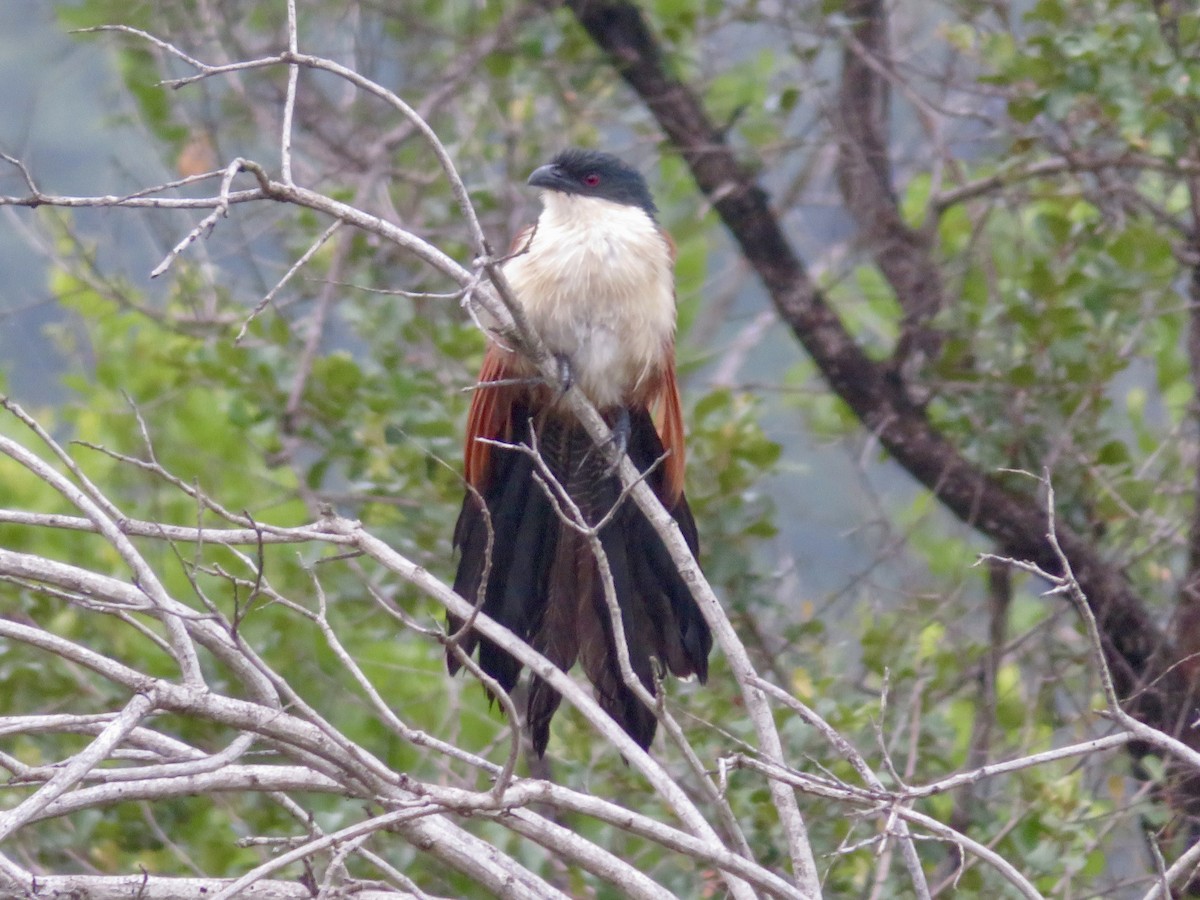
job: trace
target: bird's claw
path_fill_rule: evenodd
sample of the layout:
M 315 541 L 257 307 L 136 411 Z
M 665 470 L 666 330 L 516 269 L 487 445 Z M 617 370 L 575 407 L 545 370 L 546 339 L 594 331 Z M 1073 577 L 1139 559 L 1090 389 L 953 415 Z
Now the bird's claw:
M 611 427 L 612 434 L 610 440 L 611 453 L 609 465 L 608 474 L 613 474 L 620 466 L 627 453 L 631 432 L 631 421 L 628 409 L 622 408 L 619 412 L 616 420 Z
M 557 375 L 557 387 L 560 397 L 566 394 L 573 384 L 573 374 L 570 359 L 564 354 L 558 353 L 553 355 L 556 363 Z

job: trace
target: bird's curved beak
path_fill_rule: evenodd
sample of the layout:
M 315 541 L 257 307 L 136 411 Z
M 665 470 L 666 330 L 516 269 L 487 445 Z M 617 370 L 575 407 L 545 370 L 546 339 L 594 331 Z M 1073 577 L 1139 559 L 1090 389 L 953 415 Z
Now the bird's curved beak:
M 552 164 L 547 164 L 537 168 L 532 172 L 527 181 L 527 185 L 553 190 L 563 190 L 567 182 L 567 178 L 559 166 Z

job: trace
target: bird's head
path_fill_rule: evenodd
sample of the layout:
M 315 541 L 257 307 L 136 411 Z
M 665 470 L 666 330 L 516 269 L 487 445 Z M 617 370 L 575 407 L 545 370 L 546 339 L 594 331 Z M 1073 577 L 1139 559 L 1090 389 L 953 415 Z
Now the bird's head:
M 657 210 L 645 180 L 640 173 L 612 154 L 594 150 L 568 149 L 556 155 L 549 163 L 538 168 L 529 176 L 528 184 L 549 191 L 602 200 L 641 209 L 653 220 Z

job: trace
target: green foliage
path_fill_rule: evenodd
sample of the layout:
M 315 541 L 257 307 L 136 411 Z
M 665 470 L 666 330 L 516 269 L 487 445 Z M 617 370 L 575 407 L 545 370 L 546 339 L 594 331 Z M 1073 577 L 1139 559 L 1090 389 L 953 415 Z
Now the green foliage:
M 989 466 L 1040 469 L 1042 459 L 1066 455 L 1073 461 L 1052 473 L 1068 522 L 1088 534 L 1101 529 L 1119 547 L 1139 541 L 1146 512 L 1167 517 L 1182 515 L 1177 502 L 1160 489 L 1164 474 L 1181 464 L 1170 447 L 1148 467 L 1139 460 L 1162 441 L 1161 416 L 1177 427 L 1191 402 L 1192 388 L 1182 342 L 1187 318 L 1179 304 L 1178 271 L 1170 233 L 1152 215 L 1116 215 L 1098 206 L 1077 181 L 1060 186 L 1032 184 L 1020 205 L 992 209 L 983 224 L 964 227 L 962 206 L 941 221 L 942 246 L 960 272 L 959 302 L 942 317 L 949 339 L 939 367 L 945 389 L 934 408 L 941 426 L 971 443 L 975 457 Z M 1192 88 L 1196 13 L 1184 10 L 1173 28 L 1165 27 L 1148 4 L 1129 2 L 1062 3 L 1041 0 L 1024 16 L 1029 35 L 1017 51 L 1012 33 L 954 32 L 955 40 L 980 47 L 991 81 L 1008 89 L 1010 116 L 1028 124 L 1038 117 L 1067 122 L 1093 154 L 1152 153 L 1172 161 L 1191 144 Z M 1186 198 L 1151 166 L 1136 177 L 1133 188 L 1167 215 L 1186 214 Z M 984 164 L 979 175 L 1016 171 L 1037 157 L 1038 148 L 1017 132 L 1002 167 Z M 1152 361 L 1158 407 L 1146 419 L 1145 360 Z M 1010 423 L 1004 431 L 982 427 L 990 420 Z M 910 187 L 918 198 L 927 188 L 919 180 Z
M 1018 27 L 966 6 L 939 26 L 942 38 L 976 64 L 984 90 L 1003 98 L 1009 118 L 963 158 L 954 179 L 919 160 L 898 178 L 905 221 L 934 238 L 949 299 L 936 320 L 942 352 L 924 373 L 930 417 L 955 446 L 1017 491 L 1033 492 L 1031 478 L 998 470 L 1024 469 L 1036 477 L 1049 465 L 1056 493 L 1058 519 L 1093 541 L 1109 558 L 1129 562 L 1128 575 L 1165 618 L 1186 569 L 1177 545 L 1164 540 L 1192 517 L 1194 448 L 1189 449 L 1196 404 L 1188 353 L 1188 273 L 1178 258 L 1194 214 L 1174 166 L 1195 154 L 1200 17 L 1193 8 L 1120 0 L 1081 3 L 1041 0 L 1024 12 Z M 876 741 L 845 714 L 856 702 L 841 680 L 813 673 L 846 670 L 844 655 L 860 649 L 866 690 L 917 705 L 908 722 L 877 710 L 891 747 L 910 747 L 925 780 L 971 765 L 970 744 L 983 717 L 977 680 L 987 652 L 982 582 L 968 574 L 980 550 L 994 550 L 945 522 L 932 498 L 887 488 L 887 537 L 905 547 L 899 587 L 888 577 L 870 579 L 837 631 L 850 635 L 843 647 L 793 631 L 776 667 L 796 662 L 800 697 L 840 699 L 821 708 L 859 749 Z M 972 825 L 982 834 L 996 834 L 1010 814 L 1022 823 L 994 846 L 1051 894 L 1071 886 L 1111 884 L 1112 867 L 1096 849 L 1097 827 L 1132 802 L 1117 758 L 1097 791 L 1098 776 L 1051 767 L 1024 772 L 970 807 Z M 1066 695 L 1082 710 L 1095 703 L 1085 646 L 1062 632 L 1064 610 L 1034 596 L 1043 587 L 1034 583 L 1017 588 L 1007 618 L 1009 640 L 1036 642 L 1027 652 L 1012 650 L 999 674 L 990 758 L 1033 752 L 1087 732 L 1061 709 Z M 865 251 L 842 269 L 829 271 L 823 284 L 832 303 L 867 351 L 884 358 L 894 350 L 900 316 L 889 287 Z M 827 440 L 856 438 L 862 426 L 841 402 L 821 389 L 811 364 L 802 361 L 788 374 L 791 401 L 817 436 Z M 827 891 L 865 891 L 871 867 L 855 856 L 835 866 Z M 1060 146 L 1073 162 L 1123 158 L 1139 162 L 1126 169 L 1061 172 Z M 961 183 L 981 186 L 970 199 L 939 207 L 937 194 Z M 975 869 L 964 876 L 959 889 L 990 896 L 987 878 Z M 956 805 L 949 795 L 930 799 L 925 809 L 945 822 Z M 1056 640 L 1038 640 L 1058 622 Z

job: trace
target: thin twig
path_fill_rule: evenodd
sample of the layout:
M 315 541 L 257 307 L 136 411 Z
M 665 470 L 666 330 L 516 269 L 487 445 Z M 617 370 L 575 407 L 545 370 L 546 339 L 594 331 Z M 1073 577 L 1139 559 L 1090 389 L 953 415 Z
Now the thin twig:
M 295 109 L 299 66 L 289 63 L 287 70 L 287 85 L 281 127 L 281 178 L 284 183 L 289 185 L 293 184 L 292 169 L 292 144 L 293 118 Z M 289 55 L 298 56 L 298 28 L 295 0 L 287 0 L 287 30 Z

